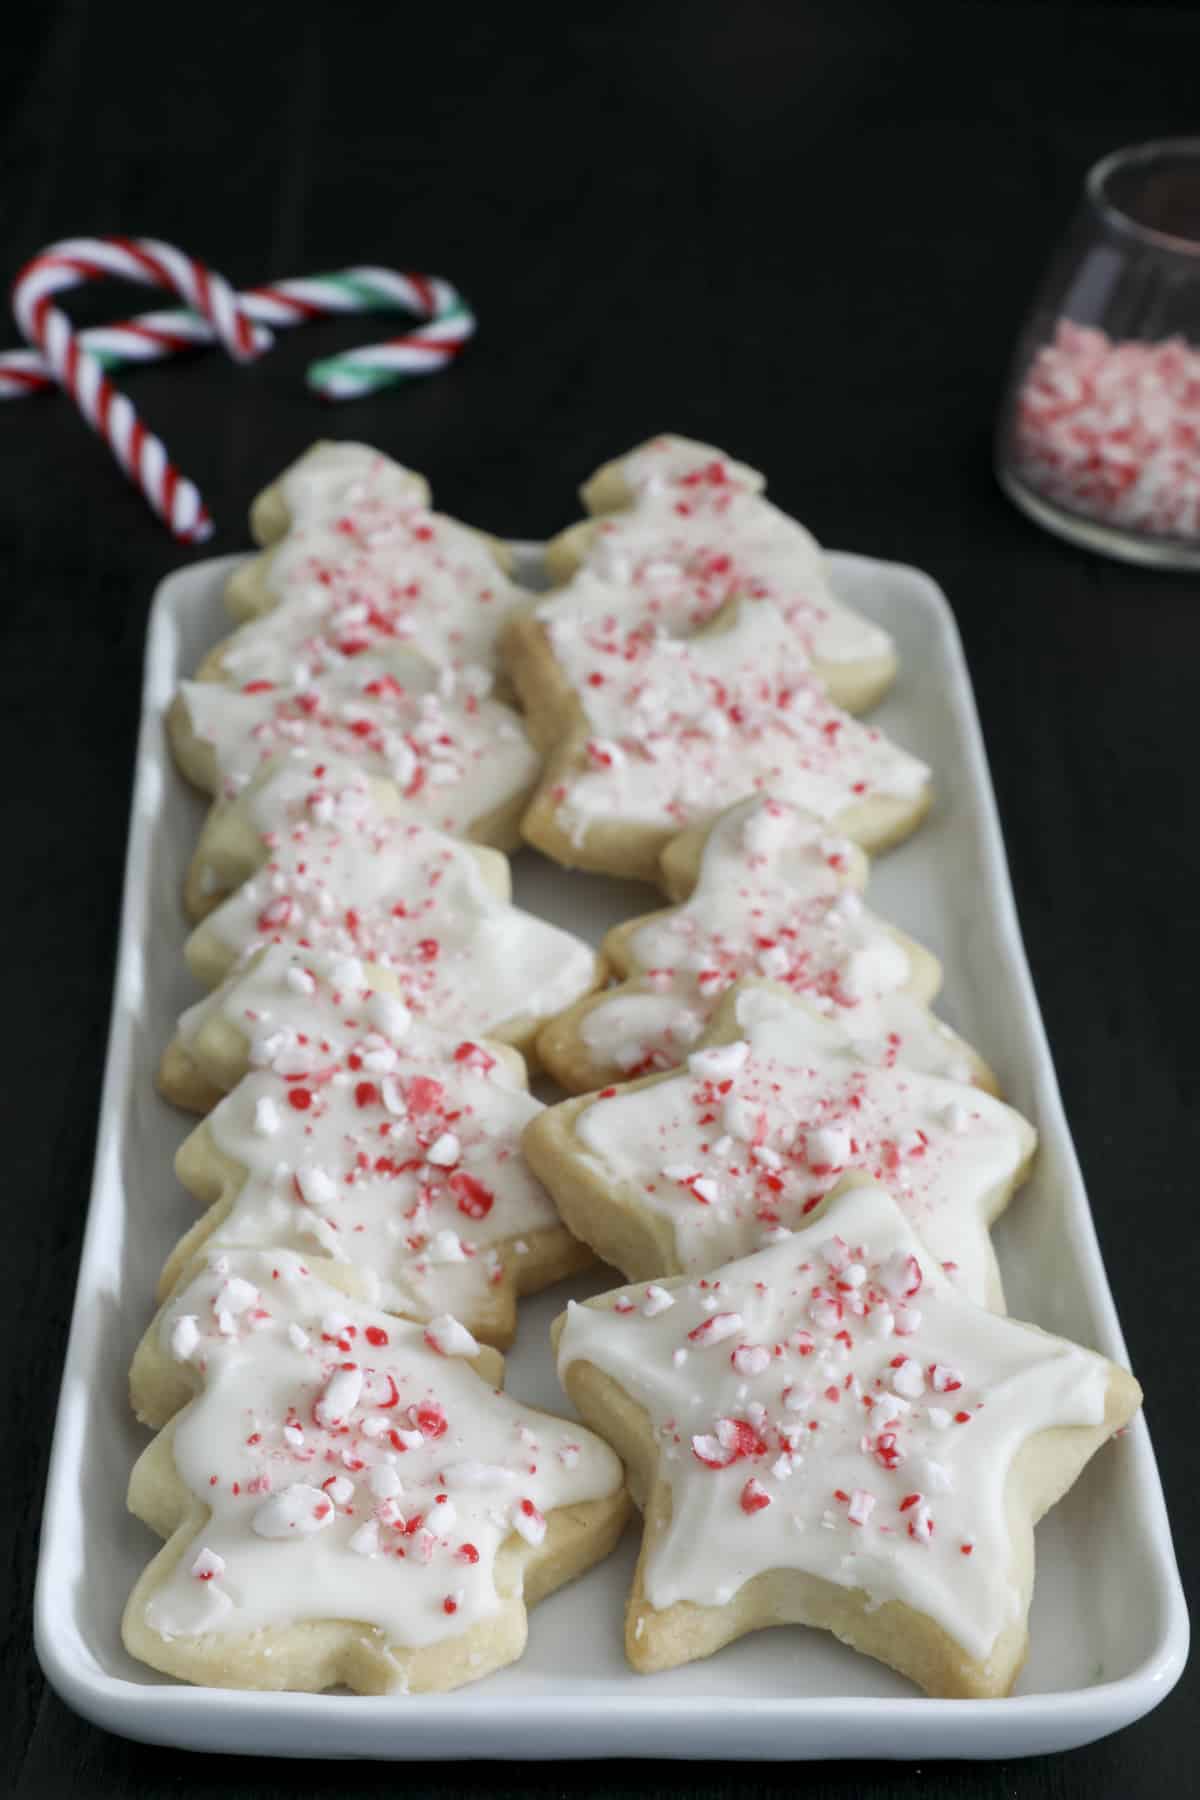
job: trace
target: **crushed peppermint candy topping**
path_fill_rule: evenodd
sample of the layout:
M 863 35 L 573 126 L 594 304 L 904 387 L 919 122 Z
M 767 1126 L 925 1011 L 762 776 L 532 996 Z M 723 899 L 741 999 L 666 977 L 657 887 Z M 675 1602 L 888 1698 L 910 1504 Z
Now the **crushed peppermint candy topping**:
M 331 1525 L 335 1516 L 334 1503 L 322 1490 L 305 1483 L 297 1482 L 291 1484 L 262 1503 L 255 1512 L 251 1521 L 253 1530 L 262 1537 L 276 1539 L 310 1535 Z
M 190 1572 L 194 1579 L 206 1582 L 220 1577 L 225 1571 L 226 1563 L 224 1558 L 207 1547 L 202 1547 L 193 1560 L 190 1566 Z
M 530 1499 L 522 1498 L 514 1504 L 510 1517 L 512 1528 L 527 1542 L 534 1547 L 540 1545 L 545 1538 L 547 1527 L 546 1518 Z
M 468 1329 L 450 1315 L 442 1315 L 429 1322 L 424 1331 L 425 1343 L 439 1355 L 471 1358 L 478 1355 L 480 1346 Z
M 1028 485 L 1058 505 L 1119 529 L 1148 535 L 1194 539 L 1200 536 L 1200 351 L 1180 336 L 1154 342 L 1113 337 L 1061 318 L 1052 339 L 1037 352 L 1025 374 L 1017 400 L 1013 446 L 1017 472 Z

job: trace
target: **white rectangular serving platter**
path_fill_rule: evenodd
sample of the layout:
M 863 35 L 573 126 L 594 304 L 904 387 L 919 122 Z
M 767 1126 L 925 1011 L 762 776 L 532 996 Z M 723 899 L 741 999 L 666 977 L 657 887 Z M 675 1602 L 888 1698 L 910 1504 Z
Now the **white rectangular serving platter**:
M 1110 1733 L 1146 1713 L 1171 1690 L 1184 1664 L 1189 1629 L 1157 1472 L 1144 1420 L 1099 1454 L 1071 1495 L 1040 1525 L 1031 1654 L 1013 1699 L 985 1702 L 931 1700 L 823 1632 L 794 1628 L 757 1633 L 704 1662 L 653 1677 L 636 1677 L 623 1661 L 621 1620 L 638 1537 L 632 1529 L 617 1554 L 531 1614 L 528 1651 L 513 1667 L 452 1695 L 403 1697 L 255 1693 L 186 1687 L 140 1666 L 122 1648 L 118 1625 L 127 1594 L 158 1541 L 124 1510 L 127 1474 L 146 1437 L 131 1418 L 125 1387 L 130 1356 L 151 1315 L 155 1282 L 167 1252 L 195 1215 L 170 1166 L 190 1123 L 156 1096 L 153 1070 L 179 1010 L 194 997 L 182 960 L 181 880 L 201 822 L 202 804 L 171 767 L 161 721 L 176 684 L 229 627 L 220 596 L 236 558 L 187 567 L 163 582 L 152 607 L 114 1003 L 94 1178 L 47 1490 L 36 1601 L 36 1647 L 49 1682 L 83 1716 L 131 1738 L 188 1748 L 281 1755 L 413 1759 L 633 1757 L 728 1759 L 1006 1757 L 1066 1749 Z M 1008 1097 L 1037 1123 L 1042 1138 L 1035 1176 L 999 1225 L 997 1245 L 1011 1312 L 1125 1361 L 1126 1357 L 1023 951 L 969 678 L 948 603 L 929 578 L 911 569 L 835 554 L 830 566 L 838 594 L 897 638 L 903 672 L 876 720 L 935 769 L 937 808 L 912 841 L 878 861 L 869 889 L 874 908 L 935 948 L 946 966 L 942 1012 L 997 1068 Z M 648 888 L 563 872 L 527 850 L 514 865 L 519 902 L 596 940 L 615 921 L 662 903 Z M 524 1302 L 507 1385 L 529 1402 L 567 1411 L 548 1352 L 548 1323 L 566 1300 L 615 1284 L 604 1274 Z

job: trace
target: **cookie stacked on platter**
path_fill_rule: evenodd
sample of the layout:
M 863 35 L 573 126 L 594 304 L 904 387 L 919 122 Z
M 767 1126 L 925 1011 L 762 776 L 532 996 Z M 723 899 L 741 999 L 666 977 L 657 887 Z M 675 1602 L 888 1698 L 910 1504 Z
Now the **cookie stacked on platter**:
M 180 1148 L 176 1171 L 203 1211 L 163 1269 L 159 1312 L 136 1354 L 130 1385 L 136 1414 L 159 1432 L 133 1471 L 130 1507 L 167 1540 L 132 1594 L 123 1625 L 128 1648 L 151 1665 L 195 1682 L 266 1688 L 442 1689 L 478 1678 L 521 1654 L 527 1607 L 604 1556 L 620 1534 L 629 1506 L 617 1457 L 588 1431 L 502 1394 L 499 1350 L 514 1338 L 517 1299 L 591 1263 L 521 1154 L 520 1133 L 542 1107 L 528 1095 L 525 1060 L 542 1025 L 601 981 L 604 964 L 587 943 L 514 907 L 506 856 L 541 762 L 506 694 L 495 646 L 505 615 L 525 598 L 509 581 L 501 547 L 430 510 L 425 483 L 366 448 L 342 444 L 312 451 L 255 505 L 255 531 L 269 547 L 235 574 L 227 598 L 240 626 L 183 686 L 167 722 L 180 768 L 214 800 L 186 881 L 187 964 L 209 993 L 185 1014 L 159 1068 L 165 1097 L 205 1116 Z
M 318 445 L 256 503 L 252 523 L 265 551 L 237 570 L 227 597 L 240 626 L 183 686 L 168 722 L 179 766 L 214 799 L 186 884 L 189 968 L 211 992 L 184 1015 L 159 1069 L 163 1094 L 205 1117 L 179 1151 L 178 1175 L 205 1210 L 170 1258 L 131 1380 L 137 1415 L 160 1431 L 134 1470 L 130 1506 L 168 1540 L 129 1600 L 124 1635 L 134 1655 L 189 1680 L 254 1687 L 421 1691 L 471 1681 L 521 1654 L 527 1606 L 608 1553 L 630 1507 L 618 1453 L 646 1525 L 625 1640 L 635 1669 L 672 1667 L 767 1623 L 820 1624 L 939 1694 L 1005 1693 L 1023 1658 L 1035 1520 L 1138 1404 L 1137 1385 L 1098 1356 L 1007 1319 L 988 1228 L 1027 1172 L 1037 1141 L 978 1054 L 933 1015 L 937 959 L 865 906 L 866 856 L 914 830 L 930 803 L 929 770 L 856 716 L 880 698 L 897 671 L 891 639 L 836 598 L 819 548 L 763 497 L 761 476 L 705 446 L 663 437 L 603 468 L 582 489 L 590 516 L 547 547 L 548 593 L 517 588 L 505 548 L 433 512 L 423 481 L 360 445 Z M 656 881 L 675 904 L 611 931 L 601 950 L 512 906 L 506 857 L 521 836 L 560 864 Z M 562 1384 L 594 1432 L 526 1407 L 494 1386 L 520 1301 L 598 1257 L 635 1283 L 568 1310 L 554 1328 Z M 546 1108 L 527 1093 L 527 1061 L 577 1097 Z

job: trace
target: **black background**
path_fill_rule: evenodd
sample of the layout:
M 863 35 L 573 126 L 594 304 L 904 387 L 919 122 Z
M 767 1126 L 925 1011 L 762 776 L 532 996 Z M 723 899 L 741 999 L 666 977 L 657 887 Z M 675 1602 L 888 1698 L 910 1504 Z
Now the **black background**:
M 310 357 L 365 338 L 355 325 L 305 329 L 251 369 L 213 355 L 127 378 L 128 389 L 217 514 L 216 552 L 242 547 L 251 494 L 323 429 L 365 438 L 428 473 L 443 507 L 499 532 L 540 536 L 575 516 L 574 483 L 599 461 L 654 430 L 673 428 L 718 442 L 769 471 L 773 497 L 829 543 L 927 567 L 953 598 L 977 688 L 1027 944 L 1134 1365 L 1141 1377 L 1187 1579 L 1196 1568 L 1195 1155 L 1188 1127 L 1200 1061 L 1195 793 L 1199 584 L 1109 565 L 1043 537 L 1005 504 L 989 475 L 989 435 L 1009 345 L 1089 162 L 1115 144 L 1197 128 L 1200 15 L 1194 7 L 712 3 L 574 8 L 555 28 L 513 10 L 298 4 L 142 8 L 47 2 L 0 25 L 1 266 L 13 271 L 44 243 L 73 232 L 151 232 L 178 241 L 241 284 L 368 261 L 447 274 L 476 304 L 483 330 L 457 370 L 329 414 L 300 381 Z M 1194 1740 L 1185 1682 L 1158 1712 L 1112 1741 L 1061 1757 L 999 1765 L 470 1767 L 382 1769 L 188 1756 L 123 1743 L 76 1720 L 43 1685 L 28 1639 L 38 1515 L 95 1133 L 147 601 L 181 554 L 62 398 L 45 396 L 0 411 L 0 737 L 6 864 L 0 894 L 8 968 L 3 1095 L 9 1225 L 0 1435 L 6 1520 L 1 1763 L 17 1795 L 283 1794 L 746 1793 L 1157 1796 L 1187 1788 Z M 79 318 L 116 317 L 146 295 L 107 286 L 71 302 Z

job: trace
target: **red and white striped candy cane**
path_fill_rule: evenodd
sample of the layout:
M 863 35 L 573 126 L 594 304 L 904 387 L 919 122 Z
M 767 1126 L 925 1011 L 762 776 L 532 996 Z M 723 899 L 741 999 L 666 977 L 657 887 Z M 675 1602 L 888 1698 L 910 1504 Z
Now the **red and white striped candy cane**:
M 474 316 L 458 291 L 440 277 L 401 273 L 373 266 L 357 266 L 345 270 L 259 285 L 237 295 L 244 312 L 260 327 L 259 338 L 263 349 L 271 342 L 268 327 L 290 328 L 318 319 L 400 310 L 413 313 L 426 321 L 394 339 L 323 359 L 308 370 L 308 384 L 326 400 L 354 398 L 410 377 L 432 373 L 450 363 L 476 330 Z M 109 373 L 121 367 L 155 361 L 213 343 L 214 332 L 205 318 L 186 310 L 156 311 L 113 324 L 89 328 L 78 335 L 81 346 L 94 353 Z M 19 399 L 57 386 L 52 370 L 37 350 L 0 351 L 0 400 Z
M 28 341 L 40 349 L 52 373 L 176 537 L 185 542 L 201 542 L 211 534 L 213 524 L 197 487 L 172 464 L 160 439 L 148 430 L 127 398 L 116 390 L 94 355 L 84 348 L 68 318 L 52 301 L 52 295 L 89 281 L 114 276 L 172 289 L 207 320 L 218 340 L 237 361 L 256 356 L 271 339 L 257 331 L 229 283 L 189 255 L 159 240 L 107 237 L 67 239 L 52 245 L 27 264 L 13 284 L 13 305 L 18 324 Z

